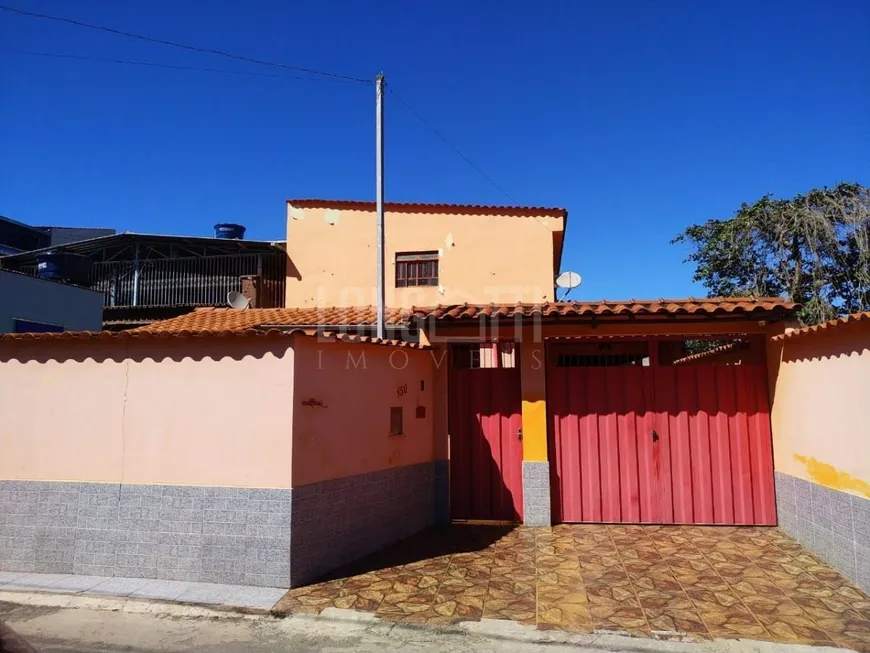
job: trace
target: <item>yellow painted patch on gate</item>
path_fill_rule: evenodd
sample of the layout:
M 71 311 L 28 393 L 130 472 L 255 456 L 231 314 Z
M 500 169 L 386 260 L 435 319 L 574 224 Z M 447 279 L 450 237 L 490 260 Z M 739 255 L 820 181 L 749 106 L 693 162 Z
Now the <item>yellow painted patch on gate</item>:
M 854 477 L 849 473 L 840 471 L 832 465 L 818 461 L 816 458 L 793 454 L 794 459 L 806 466 L 807 473 L 811 480 L 819 484 L 830 488 L 854 492 L 870 498 L 870 483 Z

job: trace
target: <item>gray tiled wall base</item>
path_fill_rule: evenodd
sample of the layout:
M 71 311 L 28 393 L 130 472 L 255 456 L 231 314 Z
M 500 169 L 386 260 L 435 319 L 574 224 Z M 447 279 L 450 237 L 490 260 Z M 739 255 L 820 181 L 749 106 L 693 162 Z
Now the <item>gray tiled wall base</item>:
M 818 555 L 864 591 L 870 593 L 870 500 L 829 488 L 792 476 L 775 472 L 777 510 L 779 527 Z
M 315 581 L 327 572 L 380 549 L 434 524 L 436 517 L 436 489 L 439 476 L 438 463 L 423 463 L 293 488 L 292 527 L 293 534 L 292 547 L 291 586 L 295 587 Z
M 0 570 L 149 578 L 285 587 L 290 583 L 290 560 L 291 491 L 287 489 L 247 489 L 243 488 L 18 481 L 0 481 Z
M 551 526 L 551 521 L 550 470 L 549 462 L 535 462 L 523 461 L 523 524 L 530 526 Z

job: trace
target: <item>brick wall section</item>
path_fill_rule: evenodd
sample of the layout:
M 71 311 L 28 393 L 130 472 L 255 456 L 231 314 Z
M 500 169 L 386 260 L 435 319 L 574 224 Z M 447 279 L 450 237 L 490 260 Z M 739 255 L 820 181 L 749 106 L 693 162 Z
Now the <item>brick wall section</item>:
M 272 489 L 20 481 L 0 481 L 0 570 L 169 579 L 279 587 L 289 586 L 290 575 L 291 490 Z
M 866 592 L 870 593 L 870 500 L 826 487 L 782 473 L 775 472 L 778 524 L 780 528 L 816 553 L 832 566 Z
M 315 581 L 327 572 L 409 536 L 435 522 L 436 465 L 431 462 L 358 475 L 346 478 L 293 488 L 291 586 L 295 587 Z

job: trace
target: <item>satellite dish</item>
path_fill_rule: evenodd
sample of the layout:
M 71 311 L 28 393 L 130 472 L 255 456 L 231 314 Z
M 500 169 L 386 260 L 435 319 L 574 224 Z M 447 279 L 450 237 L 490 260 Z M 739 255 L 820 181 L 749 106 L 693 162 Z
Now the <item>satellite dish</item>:
M 250 303 L 250 299 L 238 291 L 230 291 L 227 296 L 227 303 L 231 308 L 240 310 L 248 308 Z
M 563 301 L 567 297 L 571 290 L 581 285 L 582 279 L 580 275 L 572 271 L 567 271 L 562 273 L 557 277 L 555 282 L 558 287 L 567 290 L 559 301 Z
M 569 290 L 578 287 L 582 281 L 581 275 L 571 271 L 566 271 L 559 275 L 556 280 L 556 285 L 561 288 Z

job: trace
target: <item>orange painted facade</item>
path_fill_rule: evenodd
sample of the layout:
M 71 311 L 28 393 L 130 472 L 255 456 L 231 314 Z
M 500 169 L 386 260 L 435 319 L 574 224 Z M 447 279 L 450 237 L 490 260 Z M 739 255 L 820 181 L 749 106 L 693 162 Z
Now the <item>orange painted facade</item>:
M 479 209 L 459 206 L 430 208 L 420 205 L 405 207 L 388 205 L 385 215 L 386 250 L 385 257 L 386 305 L 392 307 L 430 306 L 437 304 L 507 302 L 542 302 L 554 300 L 554 285 L 565 227 L 565 212 L 561 210 Z M 292 200 L 287 205 L 287 249 L 289 258 L 286 298 L 286 306 L 366 306 L 376 304 L 376 213 L 373 205 L 335 203 L 332 209 L 326 201 L 311 206 L 303 201 L 293 205 Z M 395 256 L 404 252 L 435 252 L 438 256 L 438 286 L 396 288 Z

